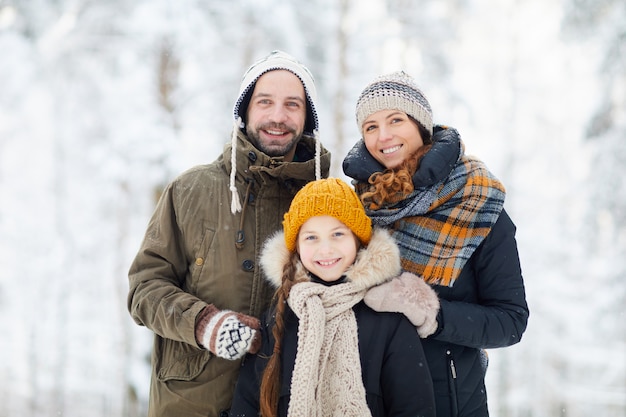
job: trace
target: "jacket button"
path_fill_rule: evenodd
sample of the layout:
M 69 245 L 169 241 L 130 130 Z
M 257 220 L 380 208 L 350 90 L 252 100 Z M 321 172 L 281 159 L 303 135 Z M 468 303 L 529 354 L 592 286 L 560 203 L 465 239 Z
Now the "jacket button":
M 242 264 L 243 269 L 248 272 L 253 270 L 254 268 L 254 262 L 251 260 L 244 260 Z
M 250 161 L 255 162 L 257 160 L 257 156 L 255 152 L 251 151 L 248 153 L 248 157 Z
M 196 257 L 195 264 L 198 266 L 202 266 L 204 263 L 204 259 L 200 257 L 198 257 L 197 259 Z

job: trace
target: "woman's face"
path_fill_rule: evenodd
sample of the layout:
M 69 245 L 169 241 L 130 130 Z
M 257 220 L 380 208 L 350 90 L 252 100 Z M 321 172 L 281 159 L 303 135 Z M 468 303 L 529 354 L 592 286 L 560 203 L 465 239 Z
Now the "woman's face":
M 297 244 L 298 251 L 302 264 L 307 270 L 326 282 L 333 282 L 340 278 L 355 261 L 358 248 L 357 240 L 350 228 L 336 218 L 324 215 L 311 217 L 302 225 L 298 235 Z
M 396 168 L 423 145 L 423 140 L 421 136 L 417 125 L 406 113 L 396 110 L 381 110 L 369 116 L 364 122 L 362 128 L 362 134 L 366 147 L 372 156 L 386 168 Z

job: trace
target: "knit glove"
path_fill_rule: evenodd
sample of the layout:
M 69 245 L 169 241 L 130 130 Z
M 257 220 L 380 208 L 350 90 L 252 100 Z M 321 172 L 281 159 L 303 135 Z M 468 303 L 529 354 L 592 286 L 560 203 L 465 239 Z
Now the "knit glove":
M 241 358 L 248 352 L 253 354 L 259 351 L 261 343 L 261 336 L 259 331 L 260 323 L 258 319 L 241 313 L 237 313 L 229 310 L 219 310 L 214 305 L 210 304 L 202 310 L 196 324 L 195 333 L 198 343 L 218 357 L 230 360 L 235 360 Z
M 416 328 L 421 338 L 426 338 L 437 330 L 438 324 L 436 319 L 440 306 L 437 294 L 422 278 L 408 272 L 404 272 L 399 276 L 387 282 L 369 289 L 364 298 L 365 303 L 374 310 L 380 312 L 398 312 L 404 314 Z

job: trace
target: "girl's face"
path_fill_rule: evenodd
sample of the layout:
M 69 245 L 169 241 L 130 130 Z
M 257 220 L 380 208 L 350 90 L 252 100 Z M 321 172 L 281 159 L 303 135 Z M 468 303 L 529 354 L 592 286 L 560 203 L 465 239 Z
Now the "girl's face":
M 379 162 L 388 169 L 397 167 L 424 144 L 417 125 L 414 121 L 410 119 L 406 113 L 395 110 L 381 110 L 369 116 L 362 125 L 362 134 L 366 147 L 372 156 Z
M 323 215 L 309 218 L 300 228 L 297 241 L 297 249 L 302 263 L 307 270 L 327 282 L 333 282 L 340 278 L 355 261 L 358 248 L 357 238 L 346 225 L 334 217 Z

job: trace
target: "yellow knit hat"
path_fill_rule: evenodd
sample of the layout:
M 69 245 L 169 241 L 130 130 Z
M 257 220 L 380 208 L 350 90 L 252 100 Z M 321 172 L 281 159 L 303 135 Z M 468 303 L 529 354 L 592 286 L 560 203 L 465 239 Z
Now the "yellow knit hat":
M 310 182 L 298 192 L 291 203 L 289 211 L 284 215 L 283 226 L 286 246 L 289 251 L 295 251 L 297 236 L 302 225 L 310 218 L 316 216 L 328 215 L 336 218 L 350 228 L 363 245 L 368 245 L 372 232 L 371 219 L 366 215 L 363 205 L 354 190 L 345 182 L 337 178 L 328 178 Z

